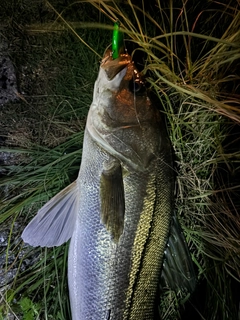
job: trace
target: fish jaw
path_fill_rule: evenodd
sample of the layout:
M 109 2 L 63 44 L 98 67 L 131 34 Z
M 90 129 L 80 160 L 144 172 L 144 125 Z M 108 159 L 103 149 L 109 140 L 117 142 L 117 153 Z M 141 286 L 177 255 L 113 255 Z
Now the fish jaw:
M 100 99 L 103 93 L 107 92 L 111 95 L 112 94 L 119 89 L 119 87 L 127 71 L 127 67 L 131 62 L 131 57 L 127 54 L 121 54 L 118 59 L 113 60 L 110 50 L 106 50 L 100 66 L 99 72 L 94 88 L 94 92 L 93 101 Z

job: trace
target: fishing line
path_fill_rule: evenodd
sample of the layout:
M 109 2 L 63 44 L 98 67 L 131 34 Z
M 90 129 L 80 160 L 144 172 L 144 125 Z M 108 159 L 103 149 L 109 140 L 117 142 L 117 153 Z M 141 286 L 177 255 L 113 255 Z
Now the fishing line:
M 138 115 L 136 101 L 136 88 L 135 83 L 136 85 L 136 79 L 139 78 L 134 76 L 137 74 L 137 70 L 135 69 L 133 69 L 132 76 L 132 82 L 133 86 L 132 90 L 133 94 L 133 99 L 134 109 L 137 121 L 140 127 L 141 128 L 142 128 Z

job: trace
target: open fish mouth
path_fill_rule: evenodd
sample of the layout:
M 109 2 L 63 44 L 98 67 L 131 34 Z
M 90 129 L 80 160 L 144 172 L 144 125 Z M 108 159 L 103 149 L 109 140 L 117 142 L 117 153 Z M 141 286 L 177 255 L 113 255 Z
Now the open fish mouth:
M 114 59 L 112 57 L 112 52 L 110 48 L 106 50 L 103 58 L 101 64 L 101 69 L 102 67 L 105 71 L 109 80 L 111 80 L 121 71 L 129 64 L 133 61 L 131 61 L 131 57 L 129 54 L 125 53 L 120 54 L 118 58 Z

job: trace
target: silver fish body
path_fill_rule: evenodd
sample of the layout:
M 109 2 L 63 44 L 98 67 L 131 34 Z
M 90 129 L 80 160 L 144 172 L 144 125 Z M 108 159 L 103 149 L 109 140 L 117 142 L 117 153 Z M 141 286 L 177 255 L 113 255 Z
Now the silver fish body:
M 107 53 L 95 85 L 93 102 L 90 108 L 85 133 L 81 167 L 77 183 L 79 188 L 80 200 L 77 222 L 71 241 L 69 253 L 69 274 L 70 294 L 73 319 L 116 319 L 153 319 L 154 302 L 167 239 L 169 230 L 170 218 L 173 211 L 173 177 L 171 151 L 171 147 L 158 111 L 151 103 L 145 90 L 141 93 L 136 93 L 129 91 L 129 82 L 140 81 L 138 72 L 128 56 L 123 58 L 127 65 L 110 81 L 106 70 L 115 63 Z M 101 219 L 100 183 L 102 174 L 105 168 L 114 161 L 120 164 L 122 174 L 125 206 L 123 231 L 118 240 L 114 241 L 113 236 Z
M 99 74 L 95 84 L 92 104 L 89 111 L 85 132 L 81 166 L 77 181 L 62 191 L 44 206 L 26 228 L 22 236 L 24 240 L 32 245 L 50 246 L 59 245 L 71 238 L 68 262 L 68 278 L 72 316 L 72 320 L 138 320 L 155 319 L 154 309 L 163 263 L 164 253 L 169 235 L 170 224 L 173 212 L 173 200 L 174 178 L 172 166 L 172 148 L 159 112 L 149 99 L 140 75 L 128 54 L 123 54 L 117 59 L 113 60 L 109 51 L 107 51 L 101 64 Z M 40 234 L 44 228 L 44 237 Z

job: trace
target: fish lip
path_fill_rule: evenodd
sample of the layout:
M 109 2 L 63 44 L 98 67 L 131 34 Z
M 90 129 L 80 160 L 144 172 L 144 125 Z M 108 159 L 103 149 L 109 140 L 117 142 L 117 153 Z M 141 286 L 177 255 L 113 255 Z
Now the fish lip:
M 104 69 L 106 74 L 108 78 L 108 80 L 113 80 L 114 77 L 128 65 L 132 62 L 129 54 L 125 53 L 120 54 L 118 58 L 117 59 L 113 59 L 112 56 L 112 51 L 109 49 L 107 49 L 102 60 L 101 65 L 100 65 L 102 69 Z

